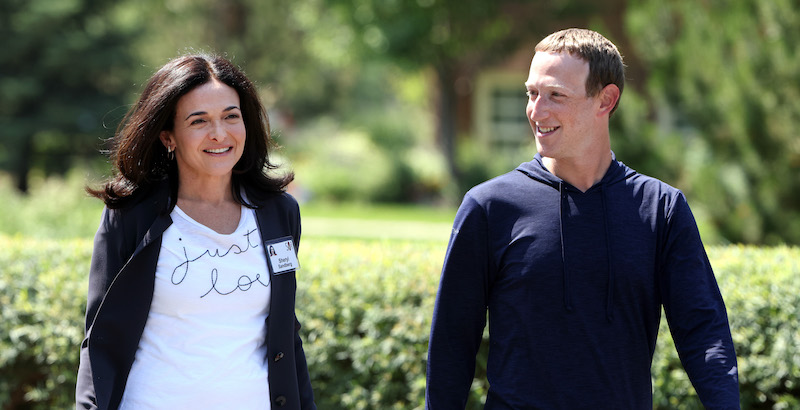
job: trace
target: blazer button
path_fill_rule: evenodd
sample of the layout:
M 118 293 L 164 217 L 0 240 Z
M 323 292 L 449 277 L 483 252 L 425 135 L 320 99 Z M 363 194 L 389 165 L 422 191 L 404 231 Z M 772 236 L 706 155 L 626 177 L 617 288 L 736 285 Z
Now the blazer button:
M 282 352 L 278 352 L 275 357 L 274 360 L 276 362 L 280 361 L 284 356 L 284 353 Z
M 285 397 L 283 396 L 279 396 L 275 399 L 275 403 L 276 403 L 278 407 L 284 407 L 287 401 Z

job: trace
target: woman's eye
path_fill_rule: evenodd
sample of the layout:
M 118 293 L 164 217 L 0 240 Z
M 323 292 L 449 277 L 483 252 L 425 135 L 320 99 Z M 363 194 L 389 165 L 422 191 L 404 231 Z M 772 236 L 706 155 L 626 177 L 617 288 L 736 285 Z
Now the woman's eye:
M 230 114 L 224 118 L 229 119 L 236 119 L 240 118 L 240 115 L 238 114 Z
M 205 122 L 205 120 L 199 118 L 194 120 L 190 123 L 190 125 L 194 125 L 199 124 Z

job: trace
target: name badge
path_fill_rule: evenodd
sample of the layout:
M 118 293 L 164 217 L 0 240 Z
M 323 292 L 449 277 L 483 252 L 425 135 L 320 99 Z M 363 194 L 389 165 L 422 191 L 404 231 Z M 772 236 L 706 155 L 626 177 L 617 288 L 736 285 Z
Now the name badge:
M 282 274 L 299 269 L 299 264 L 292 237 L 288 236 L 276 240 L 265 243 L 268 258 L 273 274 L 277 275 Z

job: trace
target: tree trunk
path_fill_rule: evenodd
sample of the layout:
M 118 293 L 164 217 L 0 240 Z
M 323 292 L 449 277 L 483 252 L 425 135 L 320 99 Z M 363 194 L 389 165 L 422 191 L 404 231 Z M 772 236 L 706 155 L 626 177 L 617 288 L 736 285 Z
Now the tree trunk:
M 452 67 L 445 64 L 436 66 L 436 78 L 438 90 L 438 95 L 436 111 L 437 130 L 436 135 L 437 142 L 444 156 L 451 179 L 457 186 L 460 181 L 460 174 L 456 159 L 456 108 L 457 96 L 455 87 L 456 77 L 456 70 Z
M 31 159 L 33 152 L 33 136 L 29 136 L 21 139 L 21 149 L 15 161 L 15 165 L 13 168 L 13 175 L 16 181 L 16 186 L 19 191 L 24 194 L 27 194 L 29 189 L 29 181 L 28 177 L 31 166 Z

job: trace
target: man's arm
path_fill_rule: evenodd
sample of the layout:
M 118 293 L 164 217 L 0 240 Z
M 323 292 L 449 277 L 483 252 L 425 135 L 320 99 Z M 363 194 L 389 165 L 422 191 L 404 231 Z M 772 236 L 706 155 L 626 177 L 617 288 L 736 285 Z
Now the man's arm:
M 475 361 L 485 325 L 488 300 L 488 279 L 489 263 L 487 219 L 485 212 L 467 193 L 457 213 L 443 266 L 433 317 L 429 344 L 427 368 L 426 409 L 452 409 L 465 407 L 475 371 Z
M 701 239 L 693 216 L 683 195 L 679 193 L 674 200 L 667 215 L 667 227 L 661 286 L 662 297 L 667 320 L 681 361 L 704 406 L 709 409 L 739 409 L 739 397 L 737 362 L 724 303 Z

